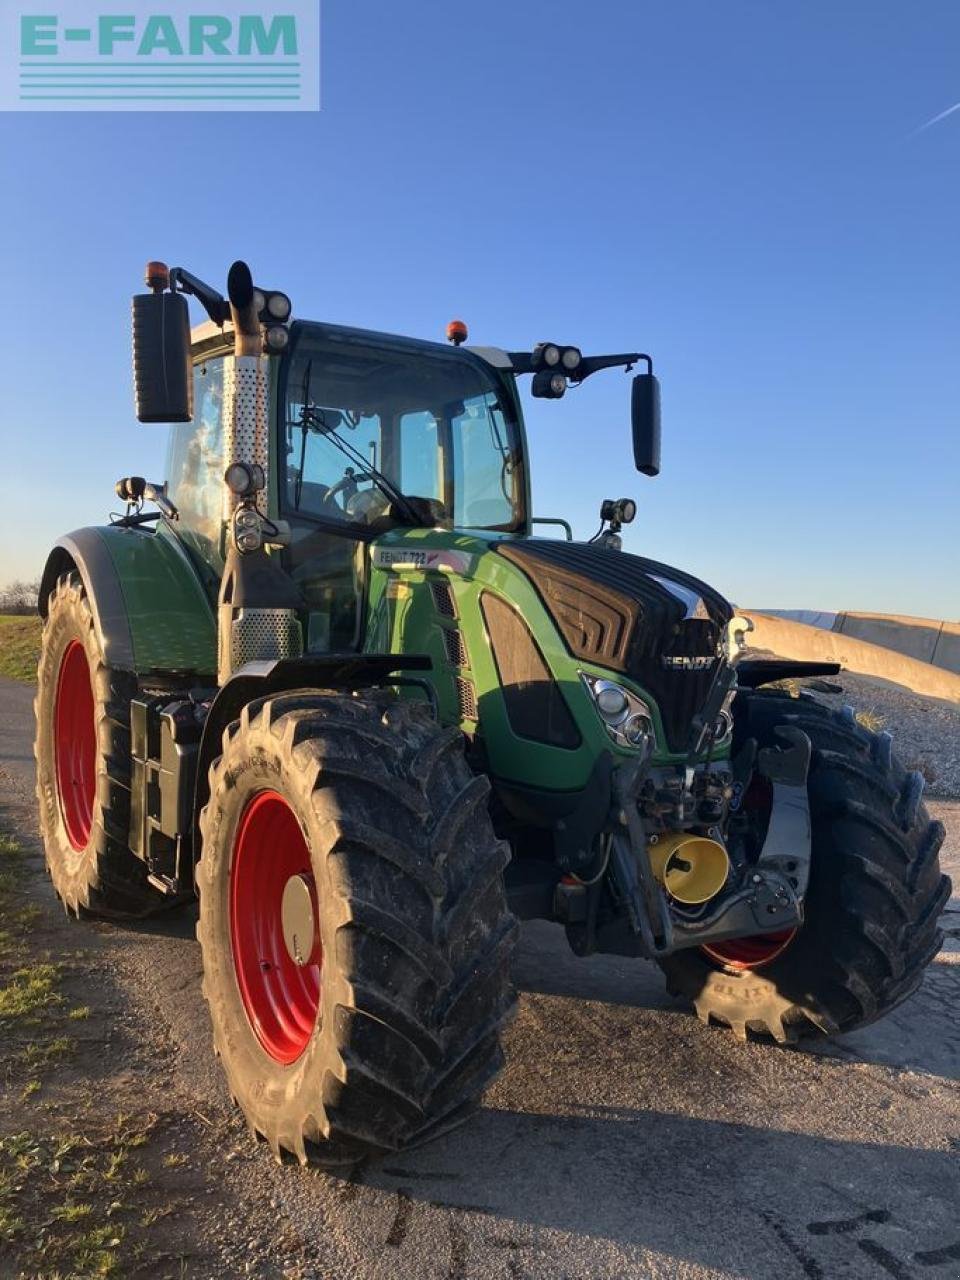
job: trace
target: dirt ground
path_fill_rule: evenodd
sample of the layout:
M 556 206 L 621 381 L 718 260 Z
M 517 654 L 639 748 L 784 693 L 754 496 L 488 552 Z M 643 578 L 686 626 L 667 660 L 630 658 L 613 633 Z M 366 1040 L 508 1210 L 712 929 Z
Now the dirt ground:
M 413 1277 L 439 1280 L 649 1277 L 943 1280 L 960 1275 L 960 1026 L 960 900 L 944 916 L 949 941 L 917 995 L 880 1024 L 813 1051 L 783 1050 L 702 1026 L 667 996 L 653 967 L 612 957 L 573 958 L 559 930 L 541 923 L 525 926 L 515 968 L 521 1010 L 507 1037 L 508 1067 L 472 1123 L 436 1142 L 341 1178 L 274 1162 L 229 1103 L 212 1053 L 189 908 L 140 926 L 68 921 L 51 894 L 34 831 L 29 687 L 0 682 L 0 825 L 7 836 L 0 844 L 0 1277 L 258 1277 L 294 1280 Z M 944 797 L 930 805 L 949 831 L 947 869 L 960 872 L 960 803 Z

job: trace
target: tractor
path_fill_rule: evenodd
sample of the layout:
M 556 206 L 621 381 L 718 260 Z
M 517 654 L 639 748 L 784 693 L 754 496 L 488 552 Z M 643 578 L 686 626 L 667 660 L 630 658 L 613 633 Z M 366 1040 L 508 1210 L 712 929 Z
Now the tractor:
M 464 323 L 452 321 L 445 344 L 293 318 L 288 294 L 256 284 L 243 261 L 230 268 L 225 296 L 186 270 L 152 262 L 132 310 L 136 417 L 170 427 L 166 481 L 123 476 L 111 522 L 61 537 L 47 560 L 38 601 L 44 627 L 36 703 L 37 798 L 46 862 L 57 895 L 75 916 L 137 919 L 196 898 L 204 992 L 229 1093 L 272 1152 L 334 1168 L 421 1143 L 465 1120 L 503 1064 L 502 1034 L 516 1002 L 509 969 L 520 920 L 558 922 L 577 956 L 603 952 L 655 961 L 672 993 L 735 1035 L 788 1043 L 846 1033 L 886 1014 L 914 991 L 942 941 L 937 919 L 951 888 L 938 863 L 943 830 L 922 804 L 923 777 L 898 761 L 887 733 L 873 733 L 797 684 L 839 668 L 760 658 L 746 647 L 749 624 L 718 591 L 686 572 L 622 550 L 622 528 L 637 512 L 632 499 L 604 500 L 599 533 L 580 542 L 560 517 L 536 537 L 519 380 L 548 400 L 608 369 L 631 373 L 632 455 L 639 472 L 660 471 L 660 393 L 651 358 L 640 351 L 596 356 L 553 341 L 519 352 L 468 344 Z M 208 318 L 191 330 L 188 296 Z

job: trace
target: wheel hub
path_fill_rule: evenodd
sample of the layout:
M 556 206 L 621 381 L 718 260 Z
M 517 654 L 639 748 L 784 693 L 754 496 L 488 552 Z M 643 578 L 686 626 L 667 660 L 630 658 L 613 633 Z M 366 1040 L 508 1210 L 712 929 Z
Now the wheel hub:
M 310 874 L 298 873 L 290 878 L 285 885 L 281 902 L 281 918 L 284 942 L 289 956 L 297 966 L 302 967 L 317 963 L 319 942 L 315 906 L 315 891 L 313 878 Z

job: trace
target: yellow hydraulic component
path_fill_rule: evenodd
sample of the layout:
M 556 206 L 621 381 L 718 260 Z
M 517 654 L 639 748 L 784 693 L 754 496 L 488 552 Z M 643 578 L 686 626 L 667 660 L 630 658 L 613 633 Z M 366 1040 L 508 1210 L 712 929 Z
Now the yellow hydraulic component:
M 723 845 L 712 839 L 687 832 L 669 832 L 659 836 L 657 842 L 647 847 L 653 873 L 669 894 L 680 902 L 688 904 L 699 904 L 707 901 L 718 893 L 727 879 L 730 865 L 727 853 Z

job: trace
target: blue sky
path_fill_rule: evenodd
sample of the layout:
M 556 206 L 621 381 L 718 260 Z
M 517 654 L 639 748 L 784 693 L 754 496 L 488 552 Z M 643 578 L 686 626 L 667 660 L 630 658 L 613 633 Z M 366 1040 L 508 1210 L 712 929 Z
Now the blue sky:
M 636 495 L 640 509 L 626 548 L 698 571 L 743 605 L 960 614 L 960 467 L 960 111 L 918 134 L 918 126 L 960 100 L 960 7 L 956 3 L 728 2 L 460 3 L 328 0 L 323 7 L 323 112 L 311 115 L 5 114 L 0 119 L 3 314 L 0 323 L 4 465 L 1 472 L 0 580 L 36 574 L 58 533 L 105 518 L 117 476 L 135 471 L 162 479 L 166 430 L 136 425 L 131 404 L 129 302 L 150 256 L 185 266 L 220 286 L 234 257 L 247 257 L 260 280 L 290 292 L 298 315 L 439 338 L 452 315 L 468 320 L 473 341 L 520 348 L 548 338 L 596 352 L 637 348 L 652 351 L 663 385 L 663 474 L 652 482 L 631 470 L 628 378 L 602 374 L 560 403 L 527 402 L 537 513 L 571 517 L 579 535 L 593 533 L 602 496 Z

